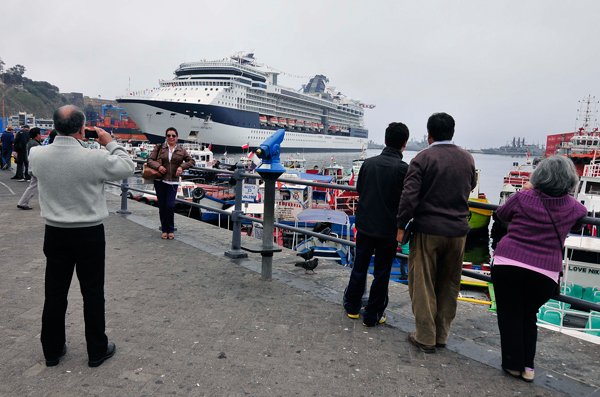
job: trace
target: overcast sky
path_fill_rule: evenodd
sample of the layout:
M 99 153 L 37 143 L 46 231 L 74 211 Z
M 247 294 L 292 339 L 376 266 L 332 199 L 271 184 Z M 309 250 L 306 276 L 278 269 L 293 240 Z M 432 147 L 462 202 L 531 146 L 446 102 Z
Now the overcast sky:
M 297 89 L 313 74 L 326 74 L 331 84 L 348 96 L 377 106 L 366 112 L 365 123 L 373 140 L 381 142 L 388 122 L 401 121 L 407 124 L 413 137 L 420 138 L 426 131 L 426 120 L 431 113 L 441 111 L 449 112 L 456 120 L 455 142 L 467 148 L 498 146 L 507 143 L 513 136 L 524 137 L 530 143 L 545 143 L 546 134 L 572 131 L 577 125 L 578 101 L 589 94 L 600 97 L 600 0 L 429 1 L 339 1 L 313 0 L 291 1 L 234 0 L 207 1 L 105 0 L 96 2 L 65 0 L 2 0 L 2 33 L 0 37 L 0 57 L 8 67 L 21 63 L 27 69 L 25 76 L 35 80 L 45 80 L 59 87 L 62 92 L 81 92 L 85 95 L 113 99 L 127 91 L 156 87 L 159 79 L 169 79 L 180 63 L 205 59 L 219 59 L 240 51 L 252 51 L 260 62 L 282 71 L 307 78 L 280 77 L 280 84 Z

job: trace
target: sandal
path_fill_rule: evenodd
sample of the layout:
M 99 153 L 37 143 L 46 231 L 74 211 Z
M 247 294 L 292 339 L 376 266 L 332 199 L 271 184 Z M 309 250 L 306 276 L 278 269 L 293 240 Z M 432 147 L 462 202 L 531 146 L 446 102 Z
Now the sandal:
M 173 240 L 175 236 L 174 237 L 174 233 L 169 233 L 168 235 L 168 239 L 171 240 Z
M 162 233 L 161 236 L 162 239 L 165 240 L 166 240 L 168 236 L 167 237 L 167 233 Z

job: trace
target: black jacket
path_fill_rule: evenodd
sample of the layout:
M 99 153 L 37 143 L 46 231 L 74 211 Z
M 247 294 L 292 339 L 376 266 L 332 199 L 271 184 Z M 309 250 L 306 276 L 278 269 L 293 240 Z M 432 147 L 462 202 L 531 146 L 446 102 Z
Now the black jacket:
M 379 156 L 366 159 L 361 167 L 356 187 L 359 194 L 359 199 L 356 217 L 356 227 L 359 233 L 363 233 L 371 237 L 395 239 L 397 234 L 396 217 L 399 202 L 403 187 L 404 179 L 408 169 L 408 164 L 402 160 L 402 153 L 396 149 L 386 147 Z

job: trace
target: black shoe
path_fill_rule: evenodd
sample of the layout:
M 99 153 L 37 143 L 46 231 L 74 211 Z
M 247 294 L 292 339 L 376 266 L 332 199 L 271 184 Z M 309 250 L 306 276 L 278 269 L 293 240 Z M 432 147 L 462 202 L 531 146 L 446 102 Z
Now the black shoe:
M 110 358 L 114 355 L 116 348 L 115 344 L 112 342 L 108 342 L 108 343 L 105 355 L 97 359 L 93 360 L 89 360 L 88 363 L 89 367 L 96 367 L 100 366 L 103 362 Z
M 15 180 L 19 180 L 23 179 L 22 177 L 14 176 L 9 179 Z
M 435 347 L 438 348 L 446 348 L 446 343 L 436 343 Z
M 18 208 L 22 210 L 32 210 L 33 208 L 27 205 L 17 205 L 17 209 Z
M 59 364 L 61 358 L 65 355 L 67 351 L 67 348 L 66 343 L 63 347 L 61 354 L 57 357 L 53 359 L 46 359 L 46 366 L 49 367 L 55 366 Z

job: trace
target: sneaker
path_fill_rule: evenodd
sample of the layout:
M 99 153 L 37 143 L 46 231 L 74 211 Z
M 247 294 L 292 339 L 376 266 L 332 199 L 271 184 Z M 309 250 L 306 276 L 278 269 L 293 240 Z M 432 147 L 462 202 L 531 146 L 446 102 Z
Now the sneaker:
M 346 312 L 347 317 L 351 319 L 359 319 L 359 313 L 352 313 Z
M 33 208 L 28 205 L 17 205 L 17 209 L 18 208 L 22 210 L 32 210 Z
M 19 180 L 23 178 L 19 176 L 14 176 L 9 179 L 16 180 L 18 179 Z
M 425 345 L 418 342 L 415 338 L 415 333 L 409 333 L 407 338 L 409 342 L 410 343 L 421 350 L 424 353 L 431 354 L 436 352 L 436 347 L 434 346 Z
M 524 371 L 520 374 L 521 377 L 524 381 L 529 382 L 533 382 L 533 381 L 535 377 L 535 372 L 533 368 L 525 367 Z
M 385 323 L 387 319 L 386 315 L 387 314 L 383 313 L 376 322 L 372 323 L 363 321 L 363 325 L 367 327 L 372 327 L 377 325 L 381 325 Z
M 27 179 L 23 178 L 18 180 L 20 182 L 24 182 L 29 181 Z

